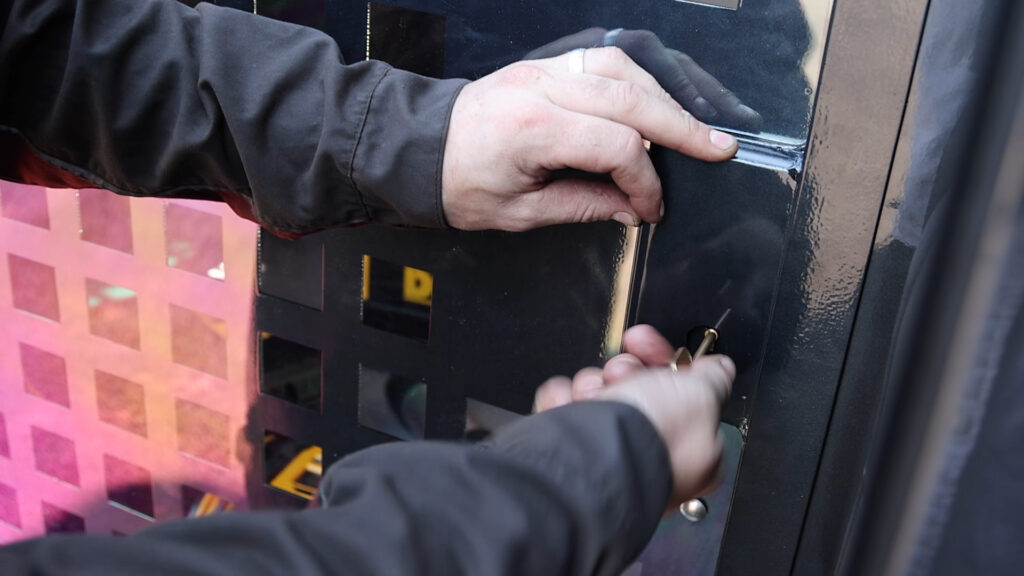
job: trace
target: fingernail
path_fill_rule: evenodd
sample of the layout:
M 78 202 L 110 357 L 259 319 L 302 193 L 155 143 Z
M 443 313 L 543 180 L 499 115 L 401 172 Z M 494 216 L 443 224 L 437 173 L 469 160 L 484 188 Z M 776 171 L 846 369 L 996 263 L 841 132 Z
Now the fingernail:
M 744 105 L 740 105 L 739 110 L 743 115 L 750 116 L 758 116 L 759 114 L 753 109 L 748 106 Z
M 659 216 L 663 218 L 665 214 L 665 203 L 662 201 L 660 205 L 660 209 Z
M 639 223 L 636 217 L 631 214 L 624 212 L 616 212 L 612 217 L 612 219 L 618 222 L 628 226 L 637 226 Z
M 730 358 L 726 356 L 721 356 L 719 360 L 721 365 L 730 376 L 731 377 L 735 377 L 736 369 L 734 362 Z
M 711 130 L 709 138 L 712 144 L 723 150 L 728 150 L 736 145 L 736 139 L 732 136 L 726 133 L 715 130 Z

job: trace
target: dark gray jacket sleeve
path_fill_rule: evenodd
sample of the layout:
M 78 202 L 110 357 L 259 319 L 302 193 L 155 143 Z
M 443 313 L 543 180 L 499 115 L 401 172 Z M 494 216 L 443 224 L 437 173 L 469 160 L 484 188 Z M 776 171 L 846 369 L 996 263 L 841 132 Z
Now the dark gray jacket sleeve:
M 444 227 L 440 193 L 443 150 L 452 103 L 465 81 L 428 79 L 373 61 L 345 65 L 334 41 L 318 31 L 206 4 L 193 9 L 170 0 L 0 0 L 0 178 L 49 185 L 76 183 L 75 179 L 124 194 L 220 198 L 268 227 L 284 233 L 301 234 L 328 227 L 368 222 L 433 227 Z
M 160 525 L 128 538 L 71 536 L 38 539 L 0 549 L 2 572 L 13 576 L 70 574 L 116 576 L 122 574 L 258 575 L 269 574 L 322 575 L 326 574 L 473 576 L 526 575 L 618 575 L 640 552 L 654 531 L 664 509 L 671 483 L 666 448 L 645 416 L 633 408 L 619 403 L 592 402 L 567 406 L 519 421 L 484 446 L 470 446 L 419 442 L 382 445 L 352 455 L 329 468 L 321 487 L 325 508 L 287 513 L 233 513 Z

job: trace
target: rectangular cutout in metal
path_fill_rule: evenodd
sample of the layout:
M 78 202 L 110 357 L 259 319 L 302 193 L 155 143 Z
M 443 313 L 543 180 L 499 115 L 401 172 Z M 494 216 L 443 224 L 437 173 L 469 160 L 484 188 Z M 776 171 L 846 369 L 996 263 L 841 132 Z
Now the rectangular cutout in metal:
M 676 0 L 674 1 L 685 3 L 716 8 L 720 8 L 732 10 L 736 10 L 742 6 L 742 0 Z
M 208 492 L 182 484 L 181 489 L 182 516 L 189 518 L 208 516 L 219 512 L 232 510 L 235 506 L 232 502 L 224 499 L 212 493 Z
M 86 290 L 90 333 L 103 338 L 136 349 L 140 349 L 140 326 L 137 293 L 130 289 L 105 283 L 86 277 Z
M 225 279 L 222 220 L 220 216 L 173 203 L 167 203 L 165 209 L 166 262 L 168 267 L 179 269 L 220 281 Z
M 282 434 L 267 430 L 264 436 L 264 474 L 267 485 L 310 501 L 317 491 L 323 473 L 322 452 L 321 446 L 299 442 Z
M 101 189 L 83 189 L 78 191 L 80 222 L 80 236 L 82 240 L 107 247 L 128 254 L 133 254 L 133 242 L 130 199 Z
M 60 323 L 60 316 L 55 269 L 51 266 L 12 254 L 8 254 L 8 263 L 14 308 Z
M 46 534 L 73 533 L 83 533 L 86 531 L 85 520 L 82 516 L 77 515 L 45 501 L 41 501 L 41 510 L 44 527 Z
M 260 332 L 260 389 L 263 393 L 317 412 L 321 411 L 322 399 L 322 355 L 321 351 L 278 337 L 266 332 Z
M 109 502 L 117 507 L 142 516 L 148 519 L 154 519 L 154 500 L 151 473 L 146 469 L 129 462 L 105 453 L 103 459 L 107 493 Z
M 322 239 L 317 235 L 290 240 L 279 237 L 264 229 L 260 229 L 258 237 L 257 258 L 257 276 L 258 286 L 261 293 L 319 310 L 323 309 L 323 270 L 324 252 Z
M 370 3 L 368 7 L 367 38 L 367 57 L 386 62 L 398 68 L 429 77 L 440 78 L 444 76 L 445 46 L 445 16 L 406 8 L 375 3 Z
M 421 439 L 425 436 L 427 384 L 421 381 L 360 365 L 358 421 L 361 426 L 367 427 L 403 440 L 412 440 Z
M 362 269 L 362 299 L 361 314 L 363 324 L 411 338 L 427 341 L 429 337 L 430 316 L 433 288 L 433 275 L 426 271 L 396 264 L 364 255 Z

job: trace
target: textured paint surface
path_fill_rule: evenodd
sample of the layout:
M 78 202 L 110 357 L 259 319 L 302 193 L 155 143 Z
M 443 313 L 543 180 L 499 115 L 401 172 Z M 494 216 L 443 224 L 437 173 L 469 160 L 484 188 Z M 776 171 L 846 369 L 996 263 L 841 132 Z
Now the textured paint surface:
M 251 307 L 255 268 L 255 226 L 236 217 L 226 207 L 210 203 L 117 197 L 103 190 L 74 191 L 24 187 L 37 197 L 20 203 L 46 210 L 31 217 L 11 218 L 11 185 L 0 183 L 6 209 L 0 221 L 0 362 L 0 543 L 52 532 L 131 533 L 150 524 L 183 516 L 183 483 L 215 494 L 246 507 L 243 455 L 251 450 L 238 440 L 255 386 L 251 347 Z M 192 238 L 191 260 L 227 273 L 221 278 L 167 266 L 169 240 Z M 185 213 L 202 222 L 216 222 L 216 229 L 202 234 L 180 229 L 167 237 L 164 213 Z M 224 241 L 203 257 L 203 239 L 212 236 Z M 212 256 L 226 266 L 207 265 Z

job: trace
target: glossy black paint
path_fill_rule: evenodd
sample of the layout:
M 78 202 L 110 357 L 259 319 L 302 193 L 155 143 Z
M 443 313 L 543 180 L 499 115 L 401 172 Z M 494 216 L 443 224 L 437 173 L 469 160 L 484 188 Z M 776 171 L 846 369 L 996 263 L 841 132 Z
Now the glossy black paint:
M 761 376 L 753 403 L 746 449 L 720 561 L 720 574 L 786 574 L 791 570 L 844 359 L 906 99 L 926 4 L 925 0 L 908 0 L 884 5 L 866 1 L 839 2 L 835 9 L 808 148 L 807 162 L 793 213 Z

